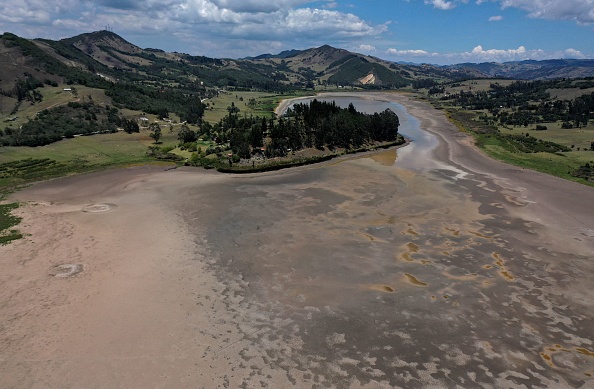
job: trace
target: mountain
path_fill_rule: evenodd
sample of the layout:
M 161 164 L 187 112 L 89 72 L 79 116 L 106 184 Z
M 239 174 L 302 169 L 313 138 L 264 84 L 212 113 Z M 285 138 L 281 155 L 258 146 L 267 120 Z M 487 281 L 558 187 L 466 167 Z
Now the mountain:
M 539 61 L 533 60 L 499 63 L 478 63 L 480 64 L 467 63 L 452 65 L 445 67 L 446 69 L 455 70 L 476 74 L 477 77 L 494 78 L 498 77 L 505 78 L 528 80 L 566 78 L 575 78 L 590 77 L 594 76 L 594 60 L 590 59 L 556 59 L 552 60 L 545 60 Z
M 300 53 L 301 51 L 302 50 L 290 49 L 292 50 L 287 50 L 283 51 L 278 54 L 274 55 L 269 53 L 267 54 L 262 54 L 255 57 L 247 57 L 243 59 L 250 60 L 256 60 L 274 58 L 288 58 L 296 55 Z
M 266 54 L 244 59 L 219 59 L 174 52 L 170 53 L 154 48 L 140 48 L 111 31 L 98 31 L 56 41 L 45 39 L 24 39 L 10 33 L 0 34 L 0 96 L 13 97 L 17 83 L 28 83 L 27 88 L 33 88 L 35 82 L 81 85 L 104 88 L 112 83 L 167 87 L 173 85 L 183 93 L 205 95 L 208 90 L 228 87 L 278 91 L 307 87 L 312 88 L 317 84 L 348 85 L 366 88 L 396 88 L 408 85 L 415 81 L 429 79 L 439 82 L 446 82 L 463 79 L 500 77 L 518 79 L 538 79 L 594 76 L 594 60 L 555 60 L 473 64 L 469 63 L 445 66 L 396 63 L 327 45 L 303 50 L 288 50 L 275 54 Z
M 266 55 L 255 57 L 251 60 L 255 63 L 266 64 L 284 71 L 288 79 L 294 82 L 313 81 L 338 85 L 355 85 L 373 87 L 399 87 L 409 84 L 410 80 L 405 78 L 401 73 L 400 66 L 387 61 L 337 48 L 326 45 L 301 51 L 293 50 L 276 55 Z

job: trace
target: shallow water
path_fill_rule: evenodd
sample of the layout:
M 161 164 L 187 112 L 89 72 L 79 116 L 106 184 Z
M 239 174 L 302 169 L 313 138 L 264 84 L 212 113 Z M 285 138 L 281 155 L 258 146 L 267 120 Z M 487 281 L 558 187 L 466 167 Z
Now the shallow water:
M 449 170 L 459 173 L 460 171 L 452 166 L 436 161 L 431 157 L 431 153 L 438 144 L 438 140 L 436 136 L 422 129 L 419 120 L 409 114 L 403 106 L 395 102 L 381 101 L 358 97 L 344 97 L 336 96 L 328 97 L 320 96 L 315 98 L 320 101 L 335 102 L 338 106 L 346 108 L 352 102 L 358 111 L 371 114 L 389 109 L 396 113 L 399 118 L 400 124 L 398 132 L 412 141 L 408 146 L 397 151 L 397 160 L 396 167 L 416 171 L 424 171 L 432 169 L 442 169 Z M 299 103 L 308 102 L 313 99 L 300 99 Z
M 328 97 L 343 106 L 353 101 L 358 110 L 373 112 L 391 108 L 401 117 L 401 133 L 413 140 L 412 144 L 397 150 L 334 163 L 260 176 L 234 177 L 225 184 L 201 189 L 202 206 L 198 213 L 209 220 L 205 239 L 216 264 L 213 269 L 235 292 L 239 305 L 229 304 L 229 309 L 242 308 L 241 323 L 253 344 L 241 353 L 256 349 L 268 358 L 261 359 L 282 367 L 303 387 L 322 385 L 348 387 L 355 379 L 362 383 L 388 382 L 389 386 L 416 387 L 430 386 L 495 387 L 549 386 L 553 381 L 557 387 L 583 386 L 594 371 L 594 360 L 585 353 L 543 353 L 548 344 L 555 343 L 572 350 L 576 347 L 592 350 L 593 338 L 587 323 L 591 323 L 591 305 L 576 297 L 582 292 L 579 273 L 592 271 L 586 256 L 569 255 L 563 247 L 552 247 L 544 238 L 547 227 L 533 220 L 526 220 L 513 210 L 527 206 L 505 192 L 488 177 L 465 171 L 433 156 L 438 139 L 426 131 L 399 104 L 351 97 Z M 588 254 L 592 248 L 576 243 L 575 250 Z M 292 343 L 289 349 L 281 347 L 284 340 Z M 572 266 L 559 265 L 560 257 Z M 259 336 L 248 335 L 260 328 Z

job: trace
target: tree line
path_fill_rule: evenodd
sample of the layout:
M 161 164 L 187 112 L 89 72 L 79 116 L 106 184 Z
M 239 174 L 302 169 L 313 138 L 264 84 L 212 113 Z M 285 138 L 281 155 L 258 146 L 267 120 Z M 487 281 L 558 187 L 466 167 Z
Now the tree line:
M 319 149 L 334 148 L 356 149 L 375 142 L 391 142 L 397 140 L 398 135 L 399 117 L 389 109 L 379 113 L 369 114 L 358 112 L 351 103 L 348 108 L 341 108 L 334 102 L 325 102 L 314 99 L 310 102 L 297 104 L 290 108 L 283 117 L 276 119 L 269 119 L 251 116 L 240 116 L 238 108 L 232 105 L 227 115 L 213 126 L 202 126 L 206 136 L 215 136 L 228 139 L 232 152 L 242 158 L 249 158 L 253 152 L 264 152 L 267 157 L 281 157 L 292 151 L 315 147 Z
M 40 111 L 37 115 L 19 128 L 6 127 L 4 130 L 0 130 L 0 146 L 28 146 L 32 147 L 45 145 L 78 135 L 88 135 L 98 133 L 109 133 L 116 132 L 119 126 L 129 133 L 139 132 L 138 122 L 121 117 L 117 108 L 97 105 L 91 100 L 83 103 L 71 102 L 66 105 Z
M 486 110 L 492 115 L 490 120 L 502 125 L 523 126 L 545 122 L 563 122 L 563 128 L 579 127 L 587 125 L 589 120 L 593 119 L 591 112 L 594 112 L 594 93 L 583 95 L 571 100 L 556 100 L 551 98 L 550 94 L 547 90 L 553 88 L 569 88 L 589 84 L 587 80 L 580 84 L 573 85 L 571 80 L 551 80 L 547 81 L 517 81 L 505 86 L 493 82 L 488 91 L 461 91 L 457 93 L 442 97 L 442 100 L 452 100 L 454 104 L 470 110 Z

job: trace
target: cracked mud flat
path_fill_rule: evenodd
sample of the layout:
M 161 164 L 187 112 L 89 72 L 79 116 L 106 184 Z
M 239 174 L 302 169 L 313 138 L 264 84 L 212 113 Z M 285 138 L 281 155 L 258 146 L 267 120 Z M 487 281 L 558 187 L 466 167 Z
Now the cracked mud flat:
M 44 183 L 15 195 L 19 200 L 35 202 L 21 210 L 29 239 L 0 248 L 1 258 L 10 258 L 4 266 L 0 304 L 0 373 L 9 387 L 124 387 L 475 388 L 585 388 L 594 386 L 594 237 L 593 189 L 488 160 L 461 138 L 439 112 L 400 96 L 383 94 L 372 98 L 403 103 L 422 127 L 436 133 L 440 146 L 430 150 L 408 147 L 310 167 L 253 176 L 231 176 L 190 169 L 133 168 Z M 84 271 L 71 278 L 48 277 L 47 269 L 66 263 L 84 263 Z M 109 212 L 80 212 L 87 205 L 111 204 Z

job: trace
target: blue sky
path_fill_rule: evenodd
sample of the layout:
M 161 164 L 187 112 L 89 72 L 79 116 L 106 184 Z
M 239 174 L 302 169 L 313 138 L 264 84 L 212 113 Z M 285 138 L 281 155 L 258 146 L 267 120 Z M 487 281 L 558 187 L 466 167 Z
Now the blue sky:
M 305 49 L 326 44 L 394 61 L 443 64 L 466 62 L 508 61 L 530 59 L 569 58 L 594 58 L 594 0 L 317 0 L 22 0 L 0 0 L 0 29 L 24 37 L 58 39 L 104 29 L 108 25 L 116 33 L 137 46 L 215 57 L 239 58 L 291 49 Z

